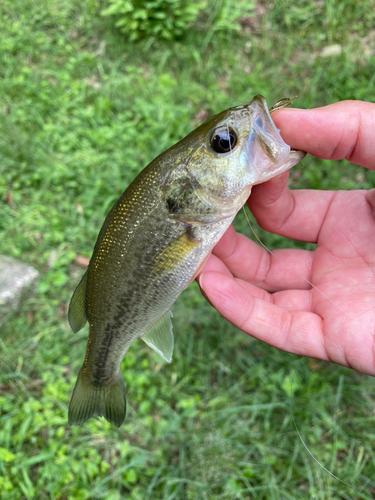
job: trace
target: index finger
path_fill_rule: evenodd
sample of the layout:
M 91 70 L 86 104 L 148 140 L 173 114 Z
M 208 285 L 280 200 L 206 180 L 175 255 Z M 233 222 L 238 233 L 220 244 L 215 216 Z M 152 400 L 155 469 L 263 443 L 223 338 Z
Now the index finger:
M 271 115 L 285 142 L 293 148 L 305 151 L 319 158 L 334 160 L 345 159 L 358 165 L 375 170 L 375 143 L 373 139 L 375 135 L 375 104 L 361 101 L 344 101 L 314 109 L 283 109 Z

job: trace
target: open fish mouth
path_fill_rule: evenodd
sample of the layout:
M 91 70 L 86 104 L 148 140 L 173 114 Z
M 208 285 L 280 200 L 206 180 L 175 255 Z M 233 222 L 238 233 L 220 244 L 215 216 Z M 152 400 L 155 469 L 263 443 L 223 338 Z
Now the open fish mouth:
M 291 99 L 285 99 L 276 103 L 269 111 L 265 97 L 258 95 L 254 97 L 249 106 L 251 113 L 251 129 L 248 137 L 244 145 L 244 155 L 243 160 L 251 170 L 253 172 L 254 180 L 253 184 L 259 184 L 287 170 L 303 159 L 306 153 L 301 151 L 291 149 L 283 140 L 271 117 L 271 113 L 287 106 L 291 103 Z

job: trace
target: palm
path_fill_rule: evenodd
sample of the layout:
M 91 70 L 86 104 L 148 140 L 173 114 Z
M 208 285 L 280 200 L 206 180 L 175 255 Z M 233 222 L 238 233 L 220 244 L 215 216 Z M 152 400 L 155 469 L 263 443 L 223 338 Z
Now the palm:
M 346 193 L 340 192 L 334 195 L 318 237 L 317 248 L 312 254 L 311 281 L 316 288 L 311 290 L 311 310 L 323 319 L 323 334 L 324 346 L 328 359 L 364 371 L 374 367 L 373 335 L 375 323 L 375 262 L 373 249 L 375 248 L 375 222 L 371 214 L 370 207 L 366 200 L 364 191 Z

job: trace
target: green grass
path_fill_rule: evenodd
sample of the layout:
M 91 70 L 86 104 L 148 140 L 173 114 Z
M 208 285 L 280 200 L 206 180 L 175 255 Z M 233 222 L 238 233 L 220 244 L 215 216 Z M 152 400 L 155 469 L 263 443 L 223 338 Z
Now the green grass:
M 106 2 L 67 0 L 3 0 L 0 7 L 0 252 L 19 258 L 40 270 L 41 279 L 35 294 L 24 303 L 21 312 L 9 316 L 0 333 L 0 492 L 3 500 L 59 499 L 206 500 L 372 499 L 375 494 L 375 380 L 346 369 L 280 352 L 248 337 L 223 321 L 201 296 L 195 283 L 180 298 L 174 307 L 176 344 L 172 365 L 166 365 L 140 341 L 133 344 L 122 365 L 127 390 L 128 412 L 125 424 L 118 430 L 101 420 L 91 420 L 80 428 L 67 426 L 67 406 L 84 353 L 87 331 L 73 335 L 66 320 L 67 304 L 83 270 L 73 263 L 77 255 L 89 256 L 106 212 L 141 168 L 198 124 L 200 111 L 211 113 L 248 100 L 259 92 L 272 104 L 282 97 L 298 95 L 296 107 L 319 106 L 342 99 L 373 99 L 375 60 L 369 34 L 375 20 L 374 2 L 291 0 L 257 3 L 247 24 L 241 14 L 249 2 L 236 2 L 236 14 L 242 21 L 223 28 L 213 14 L 198 19 L 197 24 L 182 40 L 166 42 L 145 39 L 133 44 L 115 28 L 115 20 L 100 15 Z M 374 186 L 375 173 L 343 162 L 327 162 L 309 157 L 291 175 L 291 186 L 318 189 L 367 189 Z M 256 230 L 270 248 L 297 244 Z M 341 43 L 342 54 L 321 58 L 322 48 Z M 298 434 L 318 461 L 342 481 L 335 479 L 311 458 Z M 240 215 L 237 227 L 250 236 L 251 232 Z

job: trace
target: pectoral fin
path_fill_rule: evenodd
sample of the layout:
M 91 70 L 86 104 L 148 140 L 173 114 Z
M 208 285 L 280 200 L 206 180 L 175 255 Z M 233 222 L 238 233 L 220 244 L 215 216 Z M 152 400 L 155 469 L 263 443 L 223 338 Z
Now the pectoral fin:
M 188 228 L 187 232 L 178 237 L 167 246 L 155 257 L 154 264 L 158 273 L 164 274 L 163 273 L 171 271 L 181 264 L 182 261 L 199 245 L 200 241 L 194 237 L 192 230 Z
M 171 311 L 168 311 L 147 331 L 140 337 L 148 345 L 168 362 L 171 362 L 174 345 L 174 341 L 172 323 L 171 319 L 172 315 Z
M 85 303 L 86 290 L 87 280 L 87 271 L 86 271 L 76 289 L 74 292 L 70 302 L 68 314 L 68 320 L 71 327 L 74 333 L 75 333 L 82 329 L 85 325 L 87 321 Z

